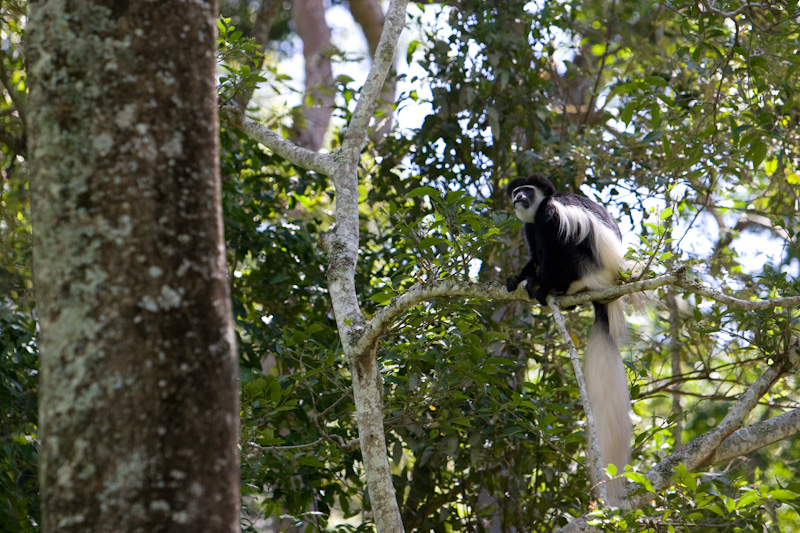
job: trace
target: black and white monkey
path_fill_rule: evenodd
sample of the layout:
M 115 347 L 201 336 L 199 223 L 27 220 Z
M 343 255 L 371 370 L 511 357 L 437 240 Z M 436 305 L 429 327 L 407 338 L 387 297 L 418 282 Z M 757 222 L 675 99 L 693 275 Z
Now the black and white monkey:
M 515 291 L 521 282 L 525 280 L 527 293 L 545 306 L 547 294 L 573 294 L 583 289 L 604 288 L 618 284 L 624 261 L 624 250 L 618 225 L 604 207 L 582 196 L 568 193 L 557 193 L 551 182 L 543 176 L 535 174 L 529 177 L 515 179 L 508 186 L 516 216 L 522 220 L 531 258 L 518 275 L 509 277 L 506 284 L 508 292 Z M 622 301 L 618 299 L 606 304 L 594 302 L 595 321 L 585 349 L 584 373 L 604 465 L 614 464 L 620 476 L 629 460 L 632 429 L 629 413 L 630 399 L 626 374 L 618 346 L 628 336 Z M 618 504 L 623 484 L 622 478 L 607 483 L 607 492 L 610 505 Z

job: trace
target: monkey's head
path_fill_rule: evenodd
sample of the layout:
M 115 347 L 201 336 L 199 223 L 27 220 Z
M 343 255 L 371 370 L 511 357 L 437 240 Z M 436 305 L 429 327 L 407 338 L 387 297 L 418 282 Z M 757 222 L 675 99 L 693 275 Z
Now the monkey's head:
M 511 198 L 516 216 L 522 221 L 528 223 L 533 223 L 538 209 L 543 200 L 555 193 L 555 189 L 551 182 L 545 177 L 539 174 L 535 174 L 526 178 L 518 178 L 512 181 L 507 187 L 507 191 Z

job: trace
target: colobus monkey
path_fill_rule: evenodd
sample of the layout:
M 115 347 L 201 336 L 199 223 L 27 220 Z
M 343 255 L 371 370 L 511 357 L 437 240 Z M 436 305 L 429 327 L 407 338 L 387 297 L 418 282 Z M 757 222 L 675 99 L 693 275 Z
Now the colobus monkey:
M 526 281 L 526 289 L 530 297 L 545 305 L 547 294 L 573 294 L 583 289 L 599 289 L 617 284 L 624 261 L 624 251 L 617 223 L 602 206 L 582 196 L 568 193 L 556 193 L 553 184 L 543 176 L 535 174 L 529 177 L 513 179 L 508 188 L 517 217 L 525 223 L 524 228 L 531 258 L 519 275 L 508 277 L 506 285 L 508 292 L 514 291 L 522 281 Z M 595 321 L 585 349 L 584 373 L 604 465 L 614 464 L 620 476 L 629 460 L 632 429 L 629 413 L 630 399 L 626 374 L 617 345 L 628 336 L 622 301 L 618 299 L 607 304 L 594 302 Z M 607 484 L 608 503 L 618 506 L 623 486 L 623 479 L 615 479 Z

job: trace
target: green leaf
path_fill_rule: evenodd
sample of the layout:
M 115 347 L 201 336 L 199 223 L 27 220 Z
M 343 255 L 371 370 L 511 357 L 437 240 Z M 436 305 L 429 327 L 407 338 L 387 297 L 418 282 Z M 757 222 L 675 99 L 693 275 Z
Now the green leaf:
M 667 80 L 660 76 L 648 76 L 644 78 L 644 82 L 649 85 L 655 85 L 661 87 L 667 87 L 669 84 Z
M 297 458 L 297 461 L 301 464 L 309 466 L 314 467 L 320 468 L 326 466 L 323 462 L 316 458 L 311 456 L 304 455 Z
M 373 301 L 379 304 L 383 304 L 391 300 L 392 296 L 389 292 L 380 292 L 372 295 L 368 300 Z
M 620 115 L 620 120 L 627 125 L 629 125 L 632 119 L 634 113 L 637 107 L 635 102 L 629 102 L 623 109 Z
M 758 168 L 764 159 L 766 155 L 767 151 L 767 146 L 763 141 L 759 139 L 752 144 L 748 154 L 752 162 L 754 170 Z
M 428 186 L 422 186 L 413 189 L 406 194 L 406 197 L 411 198 L 421 196 L 433 196 L 437 197 L 441 196 L 440 191 L 432 187 Z
M 765 162 L 765 172 L 768 176 L 772 176 L 775 172 L 777 170 L 778 162 L 777 158 L 771 158 Z
M 785 489 L 776 489 L 768 492 L 770 498 L 776 499 L 782 501 L 789 501 L 793 500 L 797 498 L 797 494 L 795 492 Z
M 641 485 L 649 492 L 654 493 L 655 491 L 649 479 L 644 475 L 638 472 L 626 472 L 623 476 Z
M 659 138 L 663 135 L 663 131 L 661 130 L 656 130 L 647 134 L 642 140 L 643 143 L 649 143 Z
M 419 247 L 424 249 L 425 248 L 433 247 L 433 246 L 442 244 L 450 246 L 450 243 L 446 239 L 438 237 L 426 237 L 420 241 Z
M 741 509 L 746 507 L 757 501 L 761 500 L 761 495 L 756 491 L 750 491 L 738 499 L 736 506 L 737 509 Z

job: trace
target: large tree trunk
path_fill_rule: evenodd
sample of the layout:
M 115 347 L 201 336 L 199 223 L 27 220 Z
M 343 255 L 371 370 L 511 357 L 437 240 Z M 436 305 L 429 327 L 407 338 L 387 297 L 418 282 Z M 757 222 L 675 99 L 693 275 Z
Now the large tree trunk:
M 31 0 L 27 33 L 30 81 L 29 127 L 35 278 L 41 333 L 40 431 L 43 526 L 45 531 L 234 531 L 239 530 L 237 365 L 222 235 L 215 86 L 215 2 L 144 1 L 68 2 Z

